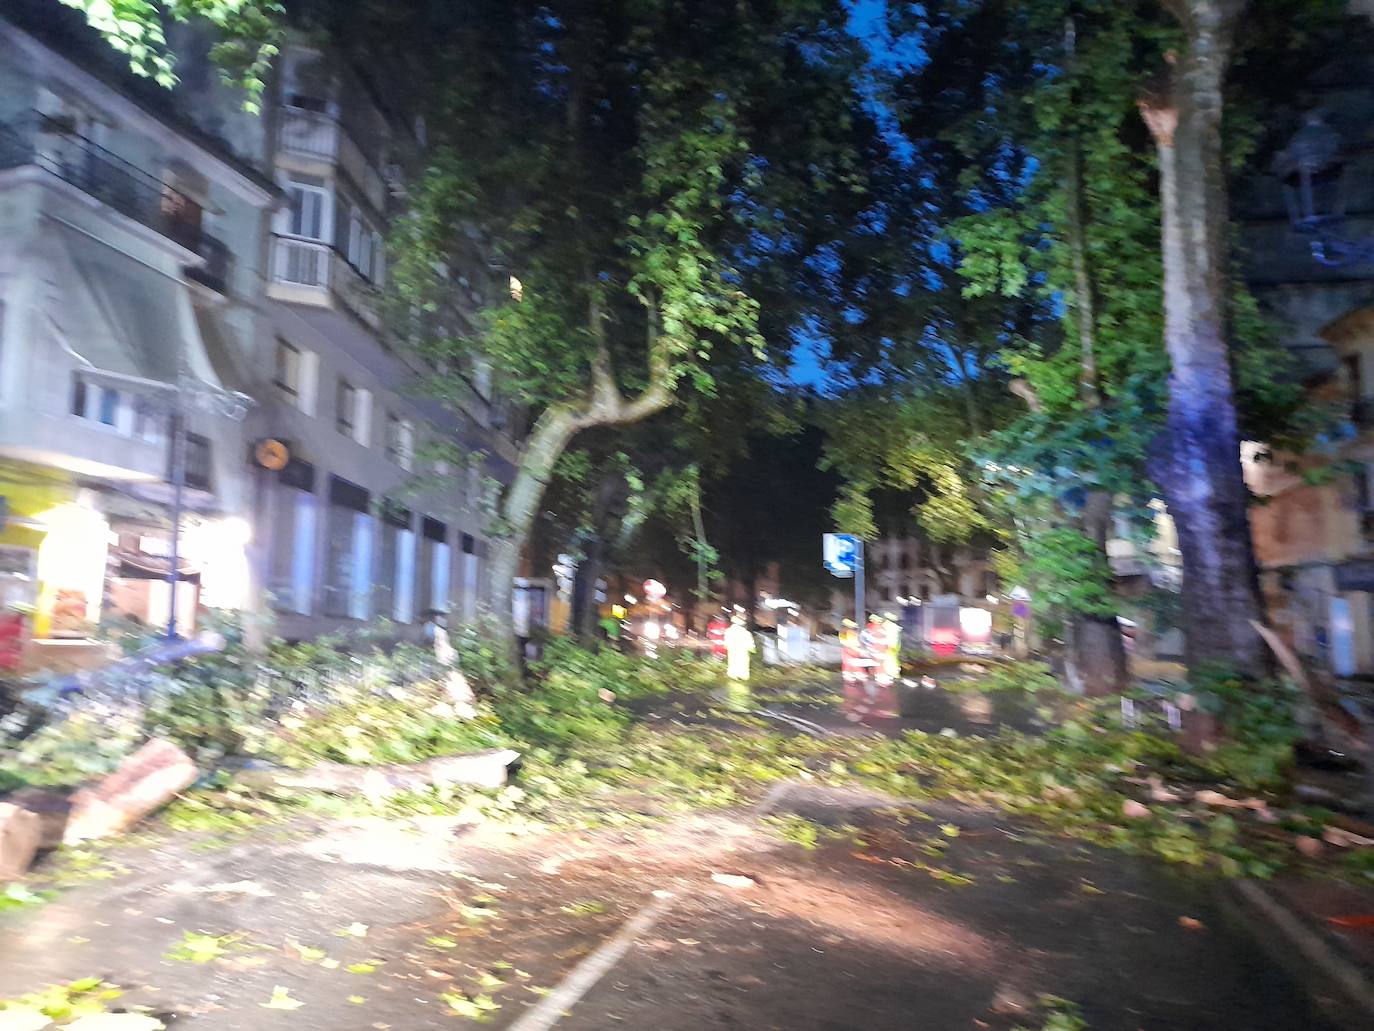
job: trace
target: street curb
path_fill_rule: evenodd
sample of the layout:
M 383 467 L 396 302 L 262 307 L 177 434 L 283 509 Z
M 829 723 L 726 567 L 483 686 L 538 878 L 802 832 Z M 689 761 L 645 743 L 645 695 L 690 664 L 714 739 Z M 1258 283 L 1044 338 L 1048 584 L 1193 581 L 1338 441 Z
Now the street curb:
M 1231 891 L 1253 928 L 1265 932 L 1256 936 L 1261 947 L 1296 976 L 1316 1004 L 1341 1021 L 1352 1026 L 1351 1016 L 1374 1017 L 1374 980 L 1356 964 L 1341 954 L 1333 944 L 1282 903 L 1257 880 L 1241 880 L 1232 883 Z

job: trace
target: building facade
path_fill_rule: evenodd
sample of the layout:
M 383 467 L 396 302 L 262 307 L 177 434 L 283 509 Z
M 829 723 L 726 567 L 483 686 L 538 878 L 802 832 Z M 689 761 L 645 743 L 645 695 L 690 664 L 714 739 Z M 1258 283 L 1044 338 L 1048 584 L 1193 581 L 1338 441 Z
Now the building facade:
M 1273 113 L 1275 130 L 1286 141 L 1269 172 L 1240 185 L 1234 203 L 1244 234 L 1244 272 L 1254 296 L 1282 334 L 1309 389 L 1310 399 L 1333 415 L 1332 425 L 1306 456 L 1270 455 L 1249 444 L 1242 453 L 1247 482 L 1259 502 L 1251 508 L 1251 527 L 1268 614 L 1277 631 L 1308 662 L 1342 676 L 1374 674 L 1374 496 L 1371 492 L 1374 454 L 1374 266 L 1374 253 L 1349 246 L 1374 235 L 1374 155 L 1366 145 L 1374 115 L 1369 58 L 1346 58 L 1314 72 L 1311 91 L 1295 95 L 1292 110 Z M 1374 3 L 1351 2 L 1351 13 L 1369 22 Z
M 403 170 L 424 145 L 419 123 L 390 113 L 368 81 L 328 49 L 300 44 L 286 47 L 269 94 L 269 169 L 284 198 L 271 220 L 265 269 L 266 326 L 250 390 L 262 402 L 249 420 L 255 439 L 280 441 L 288 458 L 283 468 L 258 470 L 257 523 L 273 530 L 256 557 L 263 564 L 267 596 L 281 633 L 301 637 L 380 617 L 414 629 L 435 609 L 461 621 L 474 618 L 487 593 L 484 493 L 510 476 L 513 447 L 505 429 L 507 414 L 479 369 L 470 376 L 467 401 L 458 412 L 424 400 L 417 387 L 424 373 L 389 336 L 382 309 L 387 273 L 384 241 L 390 221 L 404 203 Z M 476 307 L 497 278 L 487 270 L 465 270 L 469 280 L 454 287 L 469 292 Z M 461 460 L 435 459 L 431 453 L 437 442 Z
M 486 596 L 483 494 L 509 474 L 512 446 L 488 378 L 474 373 L 470 399 L 458 409 L 427 402 L 416 387 L 423 373 L 389 334 L 381 314 L 386 280 L 385 235 L 403 200 L 403 168 L 422 148 L 415 125 L 387 109 L 365 79 L 322 46 L 292 45 L 281 55 L 261 116 L 243 111 L 241 95 L 223 86 L 190 29 L 178 42 L 180 83 L 174 92 L 136 82 L 75 13 L 43 0 L 26 0 L 0 19 L 0 525 L 0 609 L 25 615 L 34 639 L 55 644 L 84 639 L 96 624 L 124 616 L 157 627 L 167 622 L 175 592 L 178 628 L 195 626 L 198 609 L 246 610 L 271 618 L 275 632 L 296 639 L 385 617 L 412 635 L 431 609 L 471 618 Z M 431 443 L 443 443 L 445 463 L 425 457 Z M 485 282 L 464 285 L 481 302 Z

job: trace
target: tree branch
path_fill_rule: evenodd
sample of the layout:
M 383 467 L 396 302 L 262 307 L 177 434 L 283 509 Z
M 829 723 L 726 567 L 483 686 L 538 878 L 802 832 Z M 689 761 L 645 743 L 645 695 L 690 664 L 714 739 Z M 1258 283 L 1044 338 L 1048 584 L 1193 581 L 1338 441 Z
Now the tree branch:
M 646 346 L 649 383 L 634 399 L 627 399 L 617 385 L 608 343 L 600 315 L 600 304 L 594 293 L 590 308 L 593 316 L 593 333 L 596 349 L 593 361 L 591 399 L 578 420 L 580 427 L 634 423 L 668 407 L 673 399 L 670 362 L 658 324 L 656 301 L 646 298 Z

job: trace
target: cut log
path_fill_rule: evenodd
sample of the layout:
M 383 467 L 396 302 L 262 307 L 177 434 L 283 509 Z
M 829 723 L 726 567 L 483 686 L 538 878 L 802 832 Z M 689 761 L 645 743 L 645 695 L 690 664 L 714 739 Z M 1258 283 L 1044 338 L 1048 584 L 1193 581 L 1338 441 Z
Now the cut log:
M 251 769 L 240 772 L 235 779 L 236 784 L 254 790 L 316 791 L 335 794 L 362 794 L 372 798 L 385 797 L 406 791 L 421 790 L 437 784 L 460 785 L 488 788 L 500 787 L 506 783 L 509 766 L 519 758 L 519 753 L 511 749 L 489 749 L 480 752 L 440 757 L 414 764 L 356 765 L 321 763 L 306 769 Z
M 41 831 L 39 850 L 54 849 L 62 843 L 72 806 L 71 799 L 64 793 L 43 788 L 25 787 L 12 792 L 4 800 L 32 813 L 38 818 Z
M 177 746 L 165 740 L 152 740 L 124 761 L 117 770 L 93 787 L 80 789 L 72 797 L 72 808 L 62 840 L 67 844 L 106 837 L 119 833 L 168 802 L 198 779 L 199 772 L 190 758 Z
M 14 804 L 0 802 L 0 883 L 17 879 L 26 873 L 38 850 L 41 836 L 40 822 L 37 816 Z

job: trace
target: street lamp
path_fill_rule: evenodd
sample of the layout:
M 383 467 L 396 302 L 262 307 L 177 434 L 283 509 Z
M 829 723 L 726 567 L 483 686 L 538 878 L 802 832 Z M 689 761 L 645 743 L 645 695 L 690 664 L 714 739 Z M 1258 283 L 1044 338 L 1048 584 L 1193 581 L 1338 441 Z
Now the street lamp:
M 1274 159 L 1273 170 L 1281 182 L 1290 221 L 1294 230 L 1310 238 L 1310 248 L 1313 259 L 1323 266 L 1341 267 L 1374 261 L 1374 237 L 1349 238 L 1335 231 L 1345 217 L 1345 173 L 1348 155 L 1340 134 L 1326 124 L 1321 114 L 1314 112 L 1306 116 L 1304 124 Z

